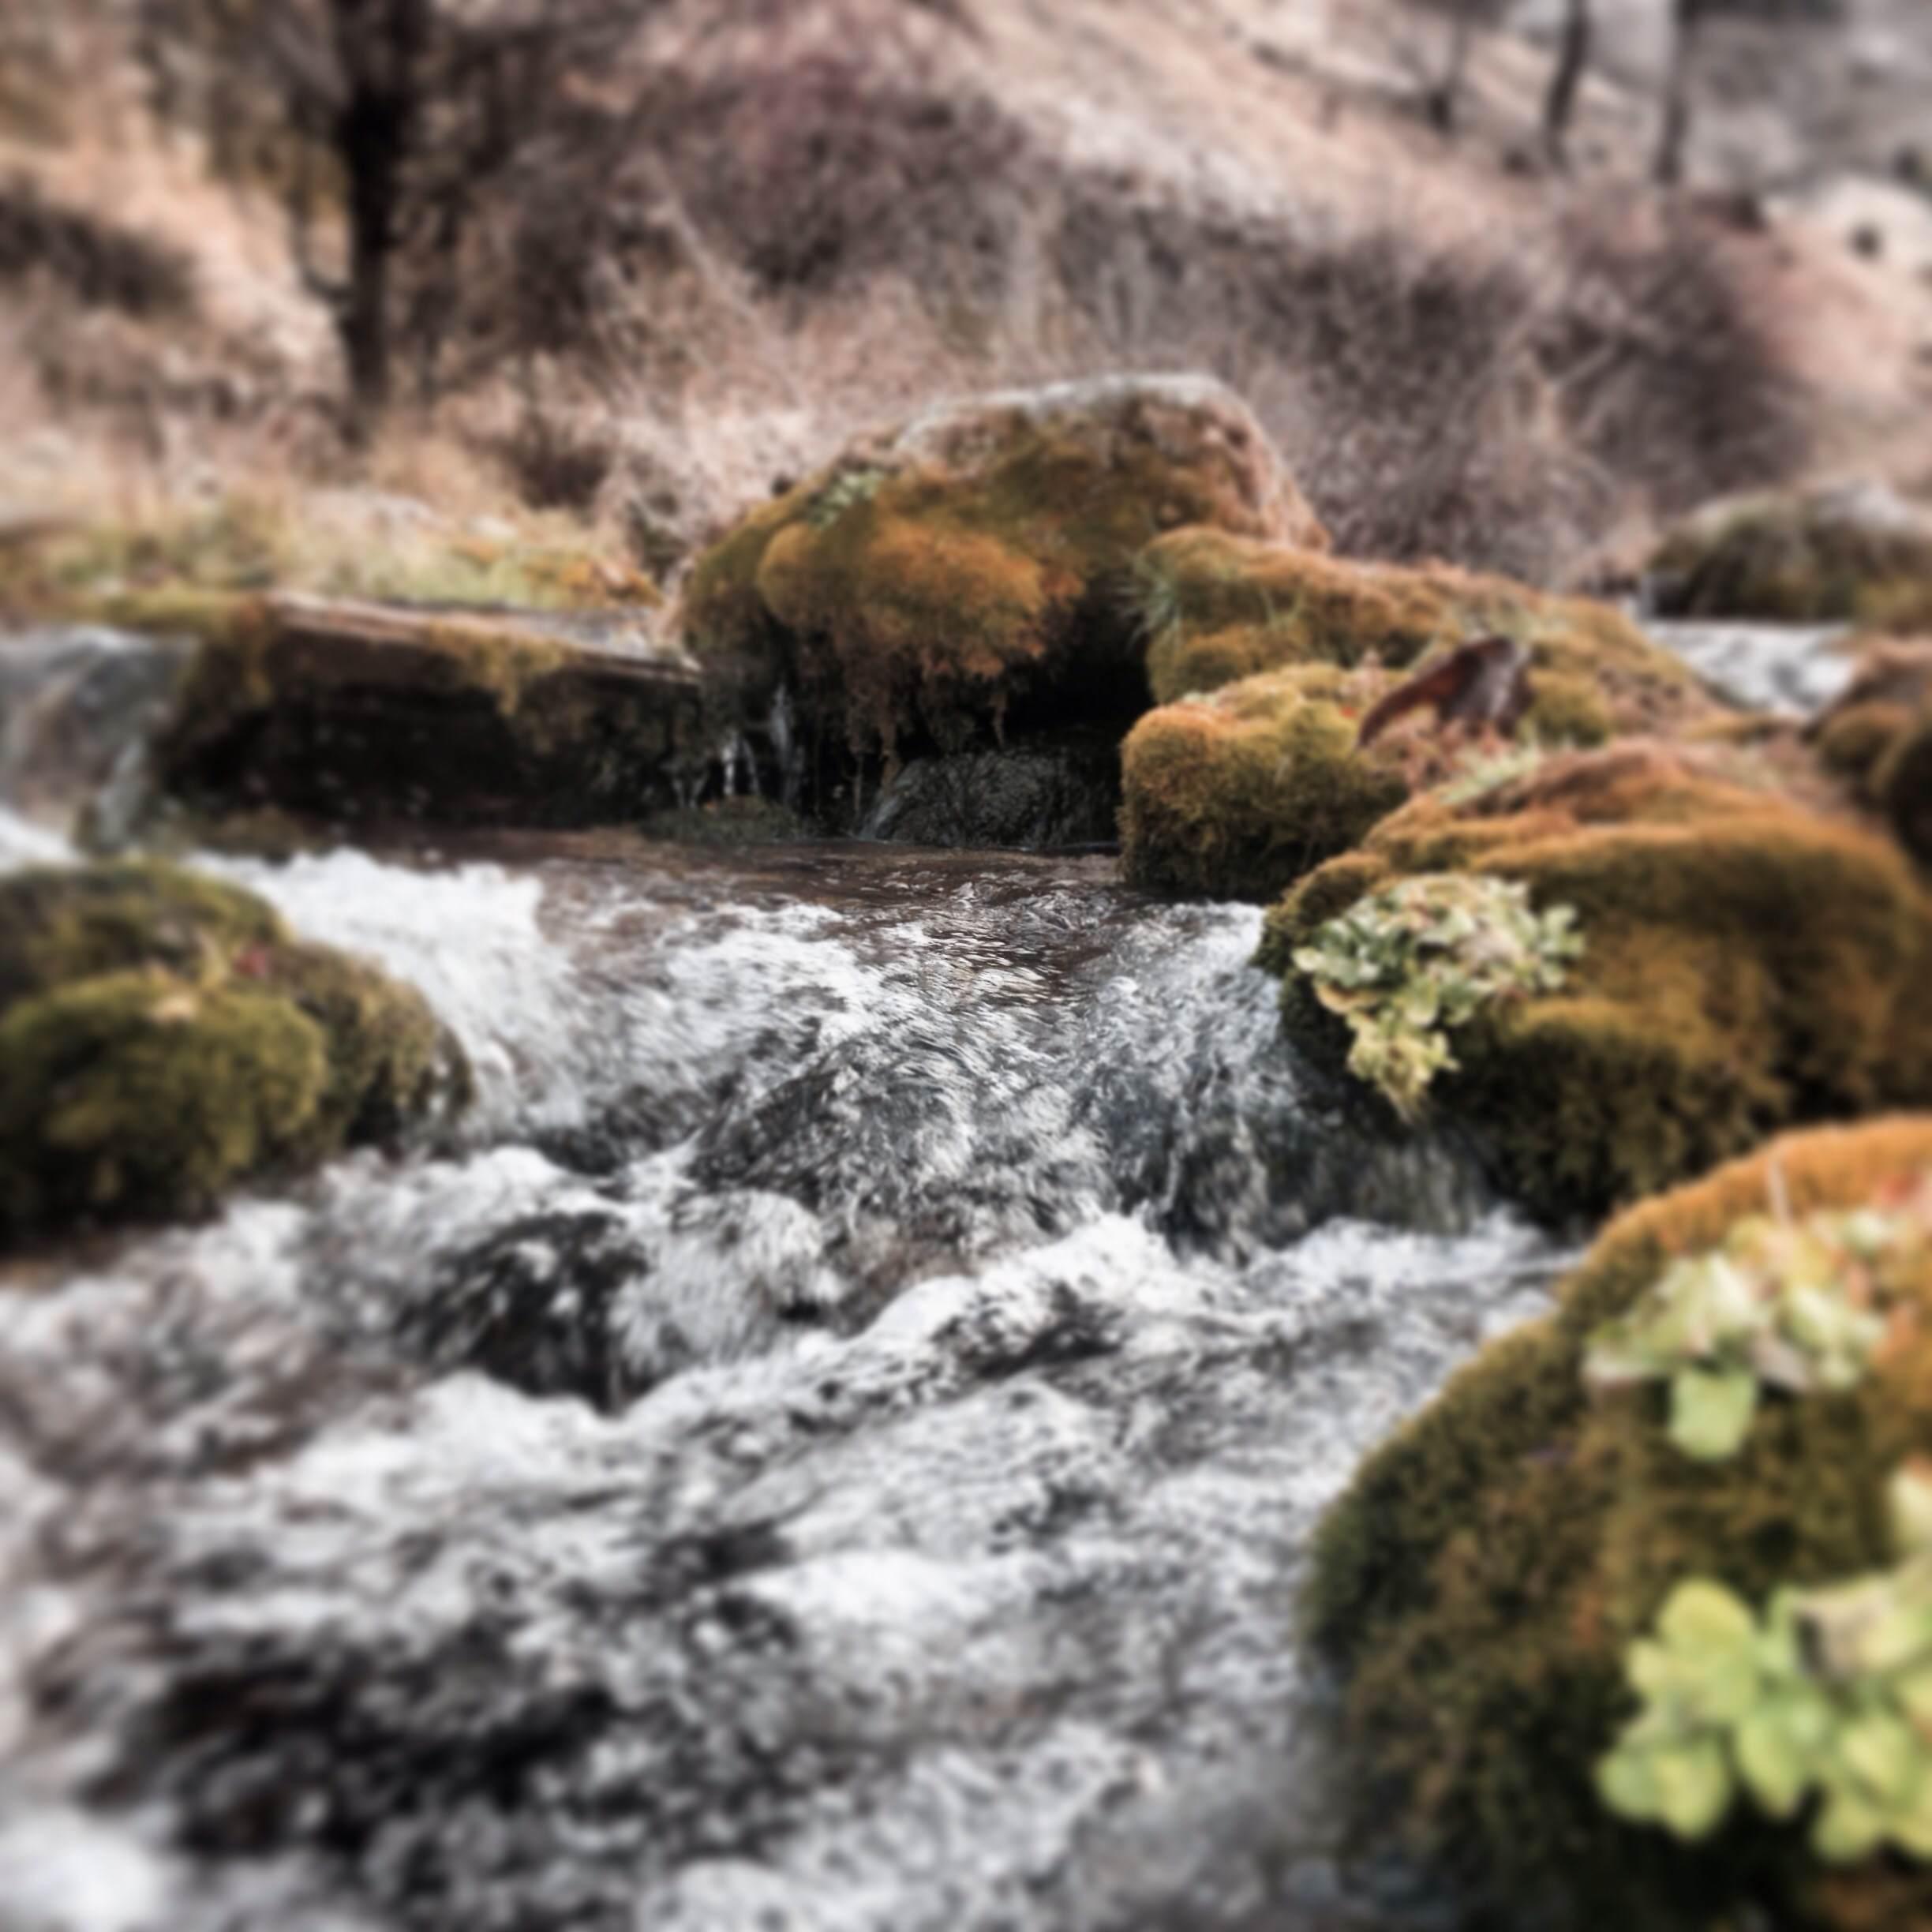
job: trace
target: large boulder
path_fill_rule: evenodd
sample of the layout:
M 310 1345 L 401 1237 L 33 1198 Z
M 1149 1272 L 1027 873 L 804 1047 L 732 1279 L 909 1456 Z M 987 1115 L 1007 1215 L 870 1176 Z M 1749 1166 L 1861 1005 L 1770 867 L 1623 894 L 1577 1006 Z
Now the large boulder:
M 1472 1893 L 1472 1919 L 1571 1932 L 1612 1926 L 1674 1932 L 1757 1924 L 1835 1932 L 1926 1932 L 1932 1925 L 1932 1872 L 1920 1818 L 1932 1789 L 1924 1730 L 1899 1721 L 1928 1663 L 1923 1522 L 1923 1459 L 1932 1447 L 1932 1116 L 1798 1133 L 1615 1220 L 1559 1288 L 1555 1313 L 1493 1342 L 1438 1399 L 1368 1458 L 1320 1530 L 1304 1627 L 1342 1676 L 1349 1807 L 1379 1851 L 1398 1842 Z M 1898 1510 L 1902 1473 L 1919 1509 Z
M 1853 621 L 1898 631 L 1932 624 L 1932 511 L 1905 501 L 1882 485 L 1859 482 L 1794 493 L 1770 492 L 1724 500 L 1701 509 L 1667 536 L 1651 560 L 1646 578 L 1655 607 L 1664 616 L 1803 622 Z
M 699 660 L 733 683 L 745 717 L 761 719 L 782 691 L 788 725 L 803 735 L 807 799 L 822 811 L 856 766 L 932 751 L 956 752 L 1041 728 L 1122 728 L 1147 706 L 1146 636 L 1134 591 L 1135 559 L 1154 537 L 1188 526 L 1318 549 L 1327 540 L 1250 411 L 1230 391 L 1210 379 L 1121 377 L 996 395 L 938 409 L 854 444 L 833 463 L 751 515 L 698 561 L 683 596 L 683 635 Z
M 1382 822 L 1359 846 L 1311 873 L 1270 913 L 1261 958 L 1284 976 L 1283 1021 L 1312 1051 L 1339 1060 L 1346 1040 L 1343 990 L 1328 995 L 1296 956 L 1333 942 L 1336 921 L 1417 878 L 1473 874 L 1520 887 L 1537 915 L 1567 908 L 1582 945 L 1556 984 L 1481 1008 L 1450 1035 L 1454 1059 L 1428 1099 L 1474 1130 L 1505 1186 L 1545 1217 L 1595 1215 L 1704 1169 L 1784 1126 L 1932 1101 L 1932 896 L 1890 839 L 1786 798 L 1727 747 L 1699 749 L 1633 742 L 1559 757 L 1470 797 L 1421 797 Z M 1394 987 L 1391 997 L 1413 997 L 1425 1032 L 1436 1022 L 1435 992 Z
M 0 881 L 0 1242 L 46 1234 L 75 1223 L 203 1213 L 244 1179 L 304 1170 L 348 1144 L 382 1140 L 461 1108 L 470 1091 L 464 1056 L 417 994 L 346 954 L 297 940 L 270 907 L 247 892 L 162 864 L 130 862 L 18 872 Z

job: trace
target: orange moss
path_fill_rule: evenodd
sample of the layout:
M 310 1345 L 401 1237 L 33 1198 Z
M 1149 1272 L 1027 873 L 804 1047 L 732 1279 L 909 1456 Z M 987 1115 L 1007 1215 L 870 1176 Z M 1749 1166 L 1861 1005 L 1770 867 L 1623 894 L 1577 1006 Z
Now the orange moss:
M 747 705 L 759 706 L 781 679 L 794 683 L 811 713 L 841 726 L 855 750 L 897 747 L 916 735 L 949 748 L 992 728 L 1020 699 L 1055 695 L 1089 721 L 1127 721 L 1145 707 L 1144 638 L 1126 590 L 1136 556 L 1163 531 L 1193 524 L 1257 534 L 1289 526 L 1326 541 L 1289 485 L 1285 508 L 1262 489 L 1273 459 L 1241 441 L 1260 433 L 1202 405 L 1100 385 L 1092 401 L 972 407 L 893 433 L 754 511 L 697 563 L 684 596 L 682 627 L 695 653 L 741 680 Z
M 1283 670 L 1230 686 L 1211 698 L 1167 705 L 1143 717 L 1122 746 L 1122 864 L 1129 882 L 1159 890 L 1262 899 L 1354 843 L 1409 795 L 1399 747 L 1387 742 L 1359 755 L 1354 747 L 1359 718 L 1380 687 L 1380 675 L 1316 665 Z
M 1435 646 L 1450 646 L 1488 630 L 1519 637 L 1530 647 L 1539 698 L 1533 721 L 1544 736 L 1570 743 L 1597 743 L 1612 733 L 1688 719 L 1710 709 L 1690 672 L 1613 608 L 1585 599 L 1550 597 L 1509 580 L 1436 564 L 1415 567 L 1353 562 L 1207 530 L 1185 530 L 1150 545 L 1136 563 L 1137 592 L 1149 636 L 1148 675 L 1157 702 L 1203 691 L 1263 669 L 1305 662 L 1408 666 Z

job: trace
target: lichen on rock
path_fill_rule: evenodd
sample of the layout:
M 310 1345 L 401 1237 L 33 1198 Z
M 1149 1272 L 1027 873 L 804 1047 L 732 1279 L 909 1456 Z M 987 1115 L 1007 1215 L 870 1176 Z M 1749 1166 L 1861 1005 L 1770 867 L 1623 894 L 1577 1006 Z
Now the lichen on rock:
M 1844 1673 L 1787 1657 L 1765 1688 L 1754 1649 L 1750 1682 L 1709 1656 L 1708 1602 L 1679 1595 L 1690 1582 L 1722 1593 L 1724 1627 L 1777 1639 L 1773 1600 L 1816 1621 L 1827 1644 L 1866 1627 L 1846 1587 L 1897 1595 L 1896 1475 L 1932 1448 L 1932 1245 L 1922 1233 L 1932 1166 L 1932 1118 L 1916 1115 L 1795 1134 L 1616 1219 L 1559 1288 L 1555 1313 L 1492 1342 L 1440 1398 L 1371 1456 L 1322 1526 L 1305 1609 L 1308 1634 L 1343 1671 L 1354 1807 L 1380 1843 L 1390 1831 L 1477 1894 L 1557 1929 L 1627 1924 L 1683 1932 L 1728 1921 L 1747 1901 L 1777 1924 L 1920 1932 L 1932 1924 L 1932 1866 L 1874 1854 L 1897 1809 L 1880 1809 L 1876 1834 L 1822 1831 L 1834 1793 L 1861 1790 L 1856 1763 L 1801 1753 L 1788 1806 L 1724 1803 L 1740 1761 L 1714 1761 L 1707 1732 L 1679 1737 L 1683 1704 L 1637 1741 L 1663 1747 L 1663 1762 L 1612 1773 L 1610 1803 L 1597 1773 L 1644 1707 L 1626 1672 L 1643 1644 L 1662 1640 L 1639 1674 L 1667 1700 L 1694 1679 L 1697 1709 L 1749 1713 L 1796 1687 L 1825 1693 L 1833 1727 L 1869 1690 L 1874 1709 L 1891 1699 L 1890 1681 L 1855 1641 Z M 1669 1271 L 1724 1246 L 1743 1222 L 1790 1227 L 1846 1215 L 1911 1222 L 1921 1234 L 1890 1243 L 1883 1262 L 1888 1335 L 1856 1376 L 1766 1394 L 1729 1455 L 1699 1459 L 1673 1440 L 1661 1384 L 1593 1388 L 1582 1372 L 1593 1339 L 1639 1308 Z M 1637 1769 L 1664 1772 L 1673 1790 L 1640 1789 Z
M 0 882 L 0 1239 L 39 1236 L 76 1222 L 202 1213 L 237 1182 L 264 1173 L 300 1171 L 351 1144 L 389 1140 L 414 1123 L 455 1111 L 468 1099 L 469 1073 L 460 1049 L 417 996 L 358 960 L 296 940 L 270 907 L 242 890 L 159 863 L 126 862 L 81 868 L 27 870 Z

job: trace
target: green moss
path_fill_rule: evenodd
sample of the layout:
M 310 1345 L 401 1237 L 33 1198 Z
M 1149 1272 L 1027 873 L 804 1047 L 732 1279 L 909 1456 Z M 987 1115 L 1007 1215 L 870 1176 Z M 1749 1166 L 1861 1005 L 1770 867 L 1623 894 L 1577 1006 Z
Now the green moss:
M 171 866 L 144 861 L 120 861 L 84 868 L 32 868 L 0 878 L 0 1011 L 21 999 L 78 980 L 144 966 L 154 966 L 187 981 L 225 969 L 227 960 L 245 948 L 279 945 L 287 942 L 286 929 L 272 909 L 247 892 Z
M 1157 890 L 1265 899 L 1324 859 L 1346 850 L 1407 796 L 1409 786 L 1395 747 L 1355 751 L 1358 718 L 1379 687 L 1375 674 L 1353 674 L 1320 664 L 1279 671 L 1237 684 L 1204 699 L 1167 705 L 1144 716 L 1122 746 L 1122 864 L 1129 882 Z
M 1459 808 L 1421 799 L 1382 822 L 1365 841 L 1365 853 L 1304 882 L 1271 918 L 1263 956 L 1277 968 L 1357 888 L 1419 873 L 1470 868 L 1525 883 L 1536 906 L 1574 906 L 1586 948 L 1563 992 L 1478 1017 L 1458 1039 L 1460 1071 L 1440 1083 L 1440 1104 L 1478 1129 L 1502 1181 L 1535 1211 L 1553 1217 L 1598 1211 L 1698 1170 L 1788 1125 L 1932 1100 L 1932 1012 L 1919 991 L 1932 965 L 1932 899 L 1888 842 L 1778 799 L 1701 773 L 1687 754 L 1636 747 L 1553 759 L 1528 778 Z M 1335 1027 L 1290 975 L 1284 986 L 1283 1023 L 1319 1054 L 1336 1054 Z
M 1369 1458 L 1322 1526 L 1305 1608 L 1309 1635 L 1346 1673 L 1346 1726 L 1364 1828 L 1384 1843 L 1392 1821 L 1414 1849 L 1527 1919 L 1541 1910 L 1559 1928 L 1627 1925 L 1698 1932 L 1750 1900 L 1777 1923 L 1833 1928 L 1932 1926 L 1932 1874 L 1878 1863 L 1837 1875 L 1817 1864 L 1803 1830 L 1739 1813 L 1708 1842 L 1685 1848 L 1661 1830 L 1621 1823 L 1598 1801 L 1591 1770 L 1635 1706 L 1621 1672 L 1623 1652 L 1687 1574 L 1709 1575 L 1755 1604 L 1780 1585 L 1827 1585 L 1887 1563 L 1886 1480 L 1904 1458 L 1932 1450 L 1932 1344 L 1924 1325 L 1902 1331 L 1855 1388 L 1766 1399 L 1738 1453 L 1723 1462 L 1695 1462 L 1671 1443 L 1661 1391 L 1649 1386 L 1590 1398 L 1580 1370 L 1588 1337 L 1603 1320 L 1627 1311 L 1673 1258 L 1719 1245 L 1735 1222 L 1783 1201 L 1793 1215 L 1857 1206 L 1932 1164 L 1932 1121 L 1921 1118 L 1789 1136 L 1770 1149 L 1613 1222 L 1560 1290 L 1558 1312 L 1493 1344 L 1436 1402 Z M 1917 1305 L 1932 1305 L 1932 1253 L 1920 1252 L 1907 1278 Z
M 137 971 L 88 979 L 17 1002 L 0 1017 L 0 1175 L 6 1224 L 16 1229 L 41 1229 L 73 1216 L 196 1213 L 207 1210 L 235 1181 L 283 1156 L 313 1132 L 328 1076 L 328 1047 L 322 1029 L 285 1002 L 250 988 L 195 988 L 159 972 Z
M 243 891 L 159 863 L 122 863 L 84 868 L 26 871 L 0 881 L 0 1238 L 47 1232 L 72 1219 L 200 1213 L 242 1178 L 311 1166 L 346 1144 L 389 1138 L 418 1118 L 460 1108 L 470 1095 L 463 1056 L 417 994 L 345 955 L 296 942 L 270 907 Z
M 1518 636 L 1531 648 L 1536 698 L 1530 721 L 1544 739 L 1591 745 L 1612 734 L 1686 719 L 1708 709 L 1683 663 L 1649 642 L 1619 611 L 1584 599 L 1552 597 L 1509 580 L 1435 564 L 1413 567 L 1354 562 L 1211 530 L 1188 528 L 1152 542 L 1137 560 L 1135 581 L 1144 623 L 1152 639 L 1147 664 L 1156 702 L 1204 693 L 1260 671 L 1307 662 L 1406 668 L 1438 646 L 1451 646 L 1483 631 Z
M 343 1146 L 392 1140 L 413 1122 L 441 1108 L 459 1109 L 472 1097 L 472 1078 L 465 1058 L 420 994 L 363 962 L 327 947 L 290 942 L 241 962 L 256 984 L 286 1002 L 319 1027 L 328 1044 L 327 1075 L 305 1143 L 297 1151 L 320 1160 Z
M 1660 608 L 1672 616 L 1823 623 L 1852 620 L 1899 634 L 1932 625 L 1932 524 L 1895 506 L 1863 507 L 1828 492 L 1808 496 L 1762 495 L 1713 507 L 1668 535 L 1649 566 Z

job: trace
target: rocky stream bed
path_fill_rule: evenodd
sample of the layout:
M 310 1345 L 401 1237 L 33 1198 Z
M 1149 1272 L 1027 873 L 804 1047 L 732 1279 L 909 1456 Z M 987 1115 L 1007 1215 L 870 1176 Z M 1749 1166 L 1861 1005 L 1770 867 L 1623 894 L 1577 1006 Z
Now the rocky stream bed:
M 740 1930 L 1452 1926 L 1454 1908 L 1370 1847 L 1338 1843 L 1323 1743 L 1328 1688 L 1297 1653 L 1294 1609 L 1312 1526 L 1364 1453 L 1491 1335 L 1537 1309 L 1571 1249 L 1496 1205 L 1451 1141 L 1395 1140 L 1356 1096 L 1299 1061 L 1277 1027 L 1275 982 L 1251 966 L 1259 908 L 1164 903 L 1122 889 L 1107 856 L 941 852 L 858 841 L 700 852 L 617 832 L 418 833 L 279 863 L 202 853 L 193 862 L 422 991 L 468 1052 L 479 1097 L 461 1129 L 405 1156 L 358 1152 L 304 1183 L 240 1197 L 211 1223 L 35 1249 L 9 1263 L 0 1316 L 0 1922 L 11 1932 L 215 1932 L 218 1927 Z M 0 865 L 58 856 L 64 841 L 32 818 L 56 717 L 72 728 L 57 761 L 108 787 L 152 692 L 110 633 L 16 650 L 7 687 Z M 1784 650 L 1687 636 L 1740 680 L 1774 667 L 1757 699 L 1818 694 Z

